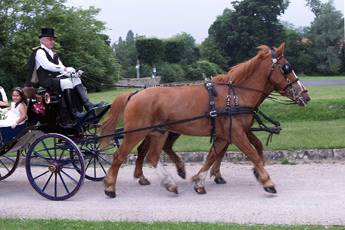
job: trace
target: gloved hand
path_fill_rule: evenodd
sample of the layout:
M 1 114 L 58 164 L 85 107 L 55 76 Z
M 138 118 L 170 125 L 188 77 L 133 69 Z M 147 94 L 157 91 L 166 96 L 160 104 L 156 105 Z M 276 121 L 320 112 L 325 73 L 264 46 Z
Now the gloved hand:
M 74 73 L 77 71 L 72 67 L 65 67 L 65 71 L 68 73 Z

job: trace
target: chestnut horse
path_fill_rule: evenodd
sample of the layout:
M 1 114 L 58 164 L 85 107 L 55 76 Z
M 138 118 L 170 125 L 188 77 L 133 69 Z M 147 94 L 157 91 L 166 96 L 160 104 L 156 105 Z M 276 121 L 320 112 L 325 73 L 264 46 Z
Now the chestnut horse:
M 166 87 L 149 88 L 132 96 L 125 106 L 123 115 L 125 135 L 121 145 L 113 157 L 113 161 L 104 180 L 106 195 L 112 198 L 116 196 L 116 181 L 119 168 L 133 147 L 149 134 L 151 143 L 148 159 L 153 166 L 157 169 L 157 173 L 162 177 L 162 183 L 168 191 L 177 192 L 177 186 L 170 175 L 159 161 L 160 154 L 169 133 L 158 130 L 152 126 L 165 124 L 164 130 L 194 136 L 209 136 L 212 127 L 210 119 L 206 115 L 202 118 L 184 123 L 176 123 L 180 121 L 200 117 L 209 112 L 209 95 L 204 85 L 194 85 L 192 86 Z M 227 74 L 214 77 L 212 81 L 217 91 L 218 96 L 214 98 L 216 109 L 226 108 L 228 102 L 233 109 L 236 100 L 228 101 L 230 88 L 233 92 L 235 89 L 238 101 L 241 108 L 255 108 L 262 99 L 262 95 L 269 95 L 273 89 L 302 105 L 306 104 L 310 99 L 308 94 L 283 55 L 285 46 L 283 42 L 278 49 L 271 49 L 266 46 L 260 46 L 259 51 L 255 57 L 232 68 Z M 200 170 L 193 178 L 195 191 L 201 194 L 206 192 L 204 185 L 207 172 L 218 156 L 226 149 L 230 142 L 236 145 L 253 163 L 258 180 L 266 191 L 272 193 L 276 192 L 274 184 L 265 168 L 263 159 L 251 144 L 248 135 L 253 122 L 253 113 L 246 113 L 234 114 L 232 109 L 228 114 L 224 116 L 220 113 L 215 122 L 216 132 L 216 138 L 204 164 Z M 102 126 L 102 135 L 107 135 L 115 129 L 105 122 Z M 111 120 L 117 121 L 119 117 L 115 105 L 110 116 Z M 106 144 L 107 137 L 101 140 Z M 135 130 L 137 132 L 128 132 Z

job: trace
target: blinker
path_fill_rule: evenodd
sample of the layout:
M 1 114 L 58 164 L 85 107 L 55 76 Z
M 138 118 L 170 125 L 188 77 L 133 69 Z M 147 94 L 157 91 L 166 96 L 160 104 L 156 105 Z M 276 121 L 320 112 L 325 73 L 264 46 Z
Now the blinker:
M 290 64 L 284 64 L 284 66 L 283 64 L 281 68 L 283 73 L 285 75 L 291 74 L 290 73 L 292 72 L 292 68 Z

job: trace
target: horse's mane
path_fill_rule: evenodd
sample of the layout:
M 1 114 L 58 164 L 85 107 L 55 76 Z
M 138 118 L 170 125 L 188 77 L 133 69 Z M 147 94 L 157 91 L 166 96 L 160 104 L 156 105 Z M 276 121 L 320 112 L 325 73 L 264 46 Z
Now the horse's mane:
M 270 55 L 271 50 L 268 46 L 264 45 L 261 45 L 257 47 L 258 51 L 256 55 L 252 58 L 248 60 L 231 67 L 227 74 L 221 74 L 214 77 L 213 80 L 216 82 L 225 83 L 229 83 L 229 81 L 236 82 L 238 78 L 239 79 L 245 79 L 253 74 L 253 73 L 256 69 L 257 65 L 263 60 Z

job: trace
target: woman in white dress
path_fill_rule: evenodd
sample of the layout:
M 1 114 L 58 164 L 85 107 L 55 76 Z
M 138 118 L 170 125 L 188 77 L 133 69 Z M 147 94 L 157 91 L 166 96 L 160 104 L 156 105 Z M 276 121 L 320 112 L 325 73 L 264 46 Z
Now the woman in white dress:
M 10 108 L 6 111 L 4 119 L 0 120 L 0 127 L 12 127 L 13 129 L 18 125 L 24 124 L 27 118 L 27 104 L 26 106 L 27 101 L 23 91 L 20 87 L 17 87 L 12 90 L 12 100 Z

